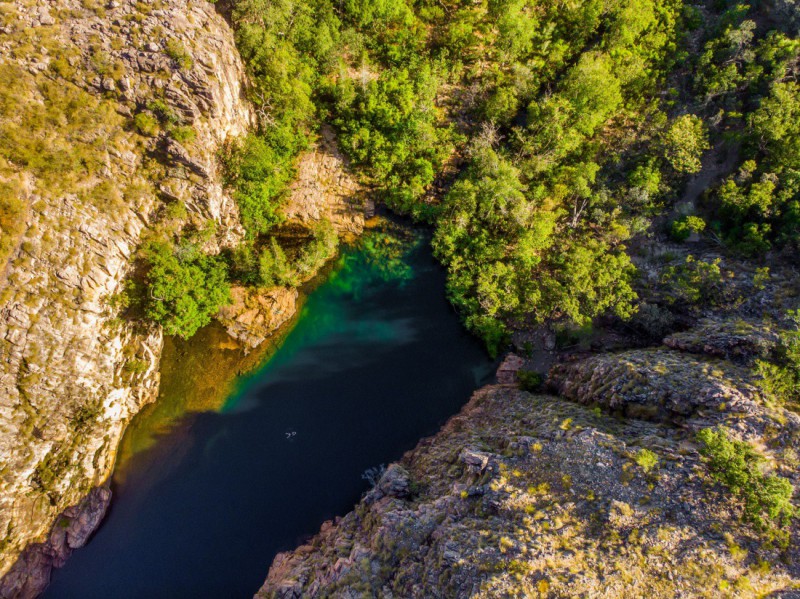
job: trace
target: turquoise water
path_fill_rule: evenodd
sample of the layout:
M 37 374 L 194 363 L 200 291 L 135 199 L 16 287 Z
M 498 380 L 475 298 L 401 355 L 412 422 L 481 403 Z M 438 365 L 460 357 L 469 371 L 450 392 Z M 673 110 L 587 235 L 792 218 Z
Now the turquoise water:
M 367 488 L 361 474 L 369 468 L 398 459 L 421 438 L 435 432 L 493 372 L 493 365 L 479 344 L 464 332 L 444 295 L 444 273 L 431 257 L 426 232 L 389 224 L 367 234 L 357 246 L 344 252 L 326 281 L 309 296 L 292 331 L 264 365 L 233 383 L 214 410 L 186 413 L 157 428 L 144 449 L 132 453 L 125 461 L 124 474 L 113 479 L 114 500 L 105 522 L 86 547 L 75 552 L 63 569 L 56 571 L 46 597 L 113 598 L 251 597 L 262 583 L 276 552 L 292 548 L 316 532 L 324 521 L 349 511 Z M 202 360 L 193 355 L 192 370 L 214 369 L 214 353 Z M 191 386 L 167 380 L 164 387 L 186 394 Z M 178 368 L 171 376 L 186 377 L 192 374 Z

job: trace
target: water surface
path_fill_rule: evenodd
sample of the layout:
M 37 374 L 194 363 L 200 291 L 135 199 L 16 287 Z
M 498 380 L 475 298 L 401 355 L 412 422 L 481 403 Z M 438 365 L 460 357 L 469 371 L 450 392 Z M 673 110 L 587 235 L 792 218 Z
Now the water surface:
M 264 364 L 253 373 L 228 382 L 216 371 L 251 366 L 238 350 L 227 347 L 217 328 L 194 341 L 208 344 L 195 354 L 172 344 L 167 350 L 160 401 L 135 420 L 123 444 L 124 459 L 113 479 L 114 498 L 105 522 L 86 547 L 75 552 L 63 569 L 54 572 L 49 598 L 250 598 L 261 585 L 276 552 L 292 548 L 317 531 L 325 520 L 348 512 L 368 486 L 361 476 L 366 469 L 395 460 L 425 436 L 433 433 L 467 401 L 472 391 L 490 376 L 492 365 L 477 342 L 465 333 L 444 296 L 444 274 L 431 257 L 425 233 L 396 226 L 369 232 L 358 246 L 344 251 L 326 282 L 310 294 L 290 333 Z

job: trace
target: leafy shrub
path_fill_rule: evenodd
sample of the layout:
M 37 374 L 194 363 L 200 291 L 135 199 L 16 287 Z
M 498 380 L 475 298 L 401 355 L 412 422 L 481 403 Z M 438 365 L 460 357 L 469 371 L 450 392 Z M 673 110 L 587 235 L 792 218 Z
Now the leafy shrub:
M 269 246 L 262 251 L 259 258 L 259 283 L 263 286 L 268 287 L 280 285 L 294 286 L 298 284 L 298 278 L 296 273 L 290 266 L 282 249 L 274 237 L 270 239 Z
M 170 129 L 169 133 L 172 138 L 181 143 L 191 142 L 196 138 L 196 134 L 195 130 L 190 126 L 186 125 L 184 126 L 177 126 Z
M 160 123 L 167 125 L 174 125 L 178 123 L 180 119 L 179 115 L 164 101 L 160 99 L 151 100 L 147 105 L 147 109 L 153 113 Z
M 685 303 L 689 304 L 704 303 L 714 304 L 721 300 L 723 279 L 722 272 L 719 266 L 721 259 L 716 259 L 712 262 L 697 260 L 689 254 L 683 264 L 667 267 L 660 280 L 665 287 L 665 293 L 668 301 L 672 303 Z
M 437 111 L 434 102 L 438 82 L 430 66 L 423 62 L 410 68 L 394 68 L 385 70 L 375 79 L 361 85 L 348 78 L 343 80 L 330 91 L 334 96 L 338 115 L 334 123 L 340 131 L 340 141 L 343 148 L 358 166 L 366 170 L 379 185 L 390 207 L 402 212 L 419 214 L 420 207 L 415 203 L 433 182 L 435 173 L 452 148 L 451 142 L 452 132 L 447 127 L 438 127 Z
M 794 489 L 788 479 L 779 476 L 763 474 L 762 470 L 765 460 L 748 443 L 729 438 L 724 430 L 704 429 L 697 435 L 702 445 L 701 454 L 706 457 L 709 469 L 714 479 L 726 485 L 730 491 L 744 502 L 744 518 L 761 528 L 765 528 L 769 524 L 787 526 L 789 522 L 797 513 L 797 509 L 791 502 Z
M 793 409 L 800 409 L 800 310 L 795 310 L 788 313 L 791 323 L 790 328 L 782 330 L 779 335 L 780 342 L 774 361 L 757 360 L 756 369 L 760 376 L 759 385 L 769 396 Z
M 182 43 L 176 39 L 172 38 L 167 41 L 165 51 L 168 56 L 173 59 L 180 69 L 184 70 L 188 70 L 193 66 L 193 61 L 190 55 L 186 50 Z
M 644 303 L 639 306 L 637 311 L 631 319 L 631 323 L 634 328 L 645 335 L 651 340 L 659 342 L 668 334 L 674 330 L 676 318 L 671 311 L 654 304 Z
M 314 272 L 325 262 L 335 254 L 338 244 L 338 237 L 329 220 L 322 220 L 314 227 L 311 238 L 305 245 L 301 251 L 295 266 L 300 275 L 306 276 Z
M 707 128 L 703 121 L 695 115 L 688 114 L 677 118 L 668 129 L 664 140 L 665 156 L 670 165 L 679 173 L 697 173 L 701 168 L 700 159 L 703 153 L 710 148 Z
M 276 129 L 269 137 L 250 134 L 226 148 L 223 158 L 226 168 L 226 180 L 234 189 L 234 196 L 238 204 L 243 224 L 250 238 L 268 233 L 273 227 L 282 221 L 283 217 L 279 209 L 282 196 L 294 174 L 293 161 L 297 140 L 291 133 L 282 129 Z
M 649 473 L 652 469 L 656 467 L 658 463 L 658 456 L 653 452 L 643 447 L 637 454 L 635 458 L 636 463 L 643 469 L 645 473 Z
M 145 136 L 152 137 L 158 134 L 159 128 L 159 121 L 153 116 L 146 112 L 139 112 L 134 117 L 134 126 L 137 132 Z
M 517 378 L 520 389 L 530 392 L 535 392 L 540 391 L 544 381 L 543 376 L 539 373 L 533 371 L 523 370 L 519 370 L 517 373 Z
M 671 236 L 677 241 L 685 241 L 693 233 L 700 233 L 705 230 L 706 224 L 702 218 L 695 216 L 685 216 L 674 221 L 671 227 Z
M 16 177 L 8 181 L 0 181 L 0 265 L 4 265 L 16 243 L 18 238 L 24 230 L 25 226 L 23 217 L 26 207 L 23 194 L 22 184 Z
M 162 325 L 166 334 L 189 338 L 200 328 L 208 324 L 222 305 L 230 302 L 230 292 L 225 265 L 219 258 L 202 254 L 195 246 L 189 245 L 174 247 L 168 243 L 152 242 L 144 249 L 144 256 L 148 269 L 146 276 L 147 296 L 145 303 L 145 313 L 147 317 Z
M 260 284 L 259 271 L 259 257 L 252 240 L 246 240 L 237 245 L 236 247 L 225 252 L 225 257 L 228 263 L 229 273 L 230 279 L 244 285 L 256 285 Z

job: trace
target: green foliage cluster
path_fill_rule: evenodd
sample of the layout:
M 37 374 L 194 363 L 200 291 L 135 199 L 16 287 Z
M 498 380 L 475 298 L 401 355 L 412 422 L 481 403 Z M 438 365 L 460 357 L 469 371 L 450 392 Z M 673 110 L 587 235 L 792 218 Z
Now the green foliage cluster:
M 240 212 L 242 223 L 251 239 L 266 234 L 284 219 L 280 210 L 280 200 L 294 174 L 293 161 L 299 141 L 290 131 L 275 131 L 269 136 L 250 134 L 226 147 L 224 159 L 226 164 L 227 183 L 235 187 L 235 196 Z M 283 140 L 277 139 L 280 133 L 286 133 Z
M 333 257 L 338 247 L 338 237 L 329 220 L 323 220 L 314 226 L 310 239 L 305 242 L 299 254 L 294 262 L 294 268 L 301 278 L 307 278 L 312 275 L 328 260 Z
M 182 69 L 188 71 L 193 65 L 193 61 L 189 53 L 180 41 L 174 38 L 170 38 L 166 43 L 165 53 Z
M 725 8 L 706 25 L 705 45 L 696 62 L 697 75 L 694 95 L 705 104 L 705 113 L 719 123 L 716 127 L 718 136 L 741 147 L 741 161 L 738 171 L 725 178 L 721 185 L 710 194 L 707 203 L 707 211 L 717 217 L 715 230 L 726 244 L 746 255 L 757 256 L 777 246 L 797 247 L 800 239 L 800 87 L 796 82 L 800 49 L 800 41 L 789 23 L 779 23 L 777 27 L 758 27 L 759 4 L 726 3 Z
M 147 265 L 146 284 L 147 290 L 144 302 L 144 310 L 147 317 L 163 326 L 166 334 L 189 338 L 199 329 L 207 324 L 220 307 L 230 301 L 230 290 L 228 282 L 226 265 L 219 258 L 205 255 L 194 244 L 186 243 L 175 246 L 165 242 L 150 242 L 142 252 Z
M 766 460 L 748 443 L 729 438 L 723 429 L 703 429 L 697 436 L 702 444 L 701 454 L 707 458 L 708 467 L 714 479 L 724 484 L 736 496 L 744 502 L 744 518 L 762 529 L 771 526 L 787 526 L 790 520 L 797 515 L 797 509 L 791 502 L 794 490 L 788 479 L 776 475 L 764 474 L 763 469 Z
M 646 228 L 660 192 L 663 164 L 691 161 L 706 143 L 702 123 L 680 120 L 662 134 L 668 120 L 651 99 L 673 59 L 681 3 L 638 1 L 612 3 L 590 2 L 567 7 L 550 3 L 499 0 L 488 3 L 487 12 L 465 7 L 445 46 L 457 41 L 460 55 L 476 63 L 465 67 L 469 84 L 485 88 L 484 104 L 476 110 L 485 119 L 470 144 L 467 169 L 450 190 L 441 207 L 434 244 L 437 257 L 448 266 L 450 298 L 463 315 L 468 327 L 483 337 L 494 351 L 504 342 L 506 323 L 563 319 L 583 325 L 609 311 L 624 319 L 635 313 L 634 268 L 625 251 L 625 240 Z M 642 160 L 632 152 L 637 126 L 652 140 L 666 138 L 667 156 Z M 480 66 L 478 48 L 497 64 L 485 72 Z M 693 138 L 685 141 L 682 129 L 688 129 Z
M 544 382 L 544 378 L 540 373 L 527 370 L 519 370 L 517 373 L 517 378 L 520 389 L 530 392 L 540 392 Z
M 723 273 L 719 266 L 720 258 L 710 262 L 698 260 L 689 254 L 684 263 L 670 266 L 664 270 L 661 280 L 667 301 L 674 304 L 714 304 L 720 302 L 723 296 Z
M 800 310 L 792 310 L 788 315 L 790 326 L 779 333 L 780 341 L 776 354 L 772 360 L 757 360 L 756 369 L 760 376 L 759 385 L 771 398 L 792 409 L 800 412 Z
M 336 127 L 342 148 L 391 208 L 435 222 L 435 254 L 448 268 L 448 294 L 468 325 L 496 352 L 504 342 L 508 323 L 556 318 L 583 324 L 609 311 L 625 319 L 635 312 L 634 269 L 626 253 L 625 240 L 644 231 L 660 208 L 664 190 L 685 175 L 697 172 L 711 143 L 707 116 L 697 111 L 675 111 L 669 94 L 662 94 L 669 74 L 687 62 L 681 38 L 689 27 L 711 31 L 700 12 L 685 11 L 680 0 L 596 0 L 568 4 L 531 0 L 492 0 L 482 3 L 387 0 L 380 2 L 305 0 L 300 2 L 244 0 L 235 4 L 233 14 L 238 44 L 254 82 L 252 97 L 262 120 L 259 133 L 228 153 L 229 172 L 250 237 L 267 234 L 280 220 L 280 200 L 292 175 L 292 162 L 321 116 Z M 454 148 L 467 166 L 441 202 L 428 193 Z M 686 219 L 674 225 L 676 238 L 701 229 L 700 220 Z M 725 53 L 720 49 L 703 59 L 713 65 Z
M 234 4 L 233 18 L 238 46 L 254 83 L 249 95 L 261 120 L 258 133 L 225 153 L 230 181 L 242 210 L 244 224 L 251 236 L 268 233 L 278 222 L 279 204 L 293 174 L 292 165 L 296 154 L 306 146 L 321 115 L 338 129 L 340 144 L 366 178 L 395 209 L 419 214 L 425 211 L 414 203 L 430 186 L 445 157 L 452 151 L 450 129 L 441 126 L 442 117 L 435 101 L 440 79 L 425 47 L 426 31 L 406 0 L 337 3 L 330 0 L 276 1 L 244 0 Z
M 228 253 L 227 258 L 230 278 L 242 284 L 260 287 L 285 286 L 296 286 L 313 275 L 325 262 L 334 256 L 338 247 L 338 237 L 330 221 L 325 219 L 314 226 L 307 238 L 302 239 L 301 245 L 291 253 L 291 260 L 287 255 L 277 237 L 272 236 L 257 245 L 251 241 L 243 243 Z
M 643 447 L 637 454 L 635 458 L 636 463 L 643 469 L 645 473 L 649 473 L 654 468 L 658 465 L 658 456 L 653 452 Z
M 695 115 L 684 115 L 677 118 L 666 131 L 664 144 L 666 158 L 670 165 L 679 173 L 698 173 L 701 169 L 701 163 L 700 159 L 704 152 L 710 148 L 707 128 L 703 120 Z
M 194 130 L 190 125 L 183 124 L 183 118 L 177 113 L 162 99 L 156 98 L 148 103 L 146 108 L 135 114 L 133 120 L 133 127 L 140 134 L 146 137 L 155 137 L 163 130 L 178 142 L 184 143 L 194 141 L 196 134 Z
M 704 219 L 698 216 L 688 215 L 673 221 L 670 232 L 672 237 L 677 241 L 685 241 L 693 233 L 700 233 L 704 231 L 706 227 L 706 223 Z
M 293 286 L 298 284 L 298 280 L 297 273 L 291 268 L 281 247 L 273 236 L 270 240 L 269 246 L 264 249 L 261 253 L 258 260 L 258 280 L 259 284 L 265 287 L 284 285 Z

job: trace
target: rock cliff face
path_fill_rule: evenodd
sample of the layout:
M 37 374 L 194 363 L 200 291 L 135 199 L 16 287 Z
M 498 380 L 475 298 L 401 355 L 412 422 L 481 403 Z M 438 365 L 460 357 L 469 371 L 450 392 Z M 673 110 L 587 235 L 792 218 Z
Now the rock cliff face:
M 283 207 L 288 229 L 299 229 L 304 234 L 323 221 L 329 221 L 338 238 L 349 242 L 363 232 L 366 220 L 373 210 L 364 190 L 349 169 L 347 161 L 337 147 L 333 131 L 324 125 L 320 139 L 298 158 L 296 176 Z M 257 347 L 296 313 L 298 293 L 293 287 L 277 287 L 261 290 L 237 287 L 232 290 L 232 303 L 221 308 L 217 318 L 223 324 L 230 335 L 247 347 Z M 299 276 L 304 282 L 313 278 L 318 270 L 314 269 Z
M 601 354 L 559 364 L 550 371 L 549 386 L 563 397 L 529 394 L 509 384 L 484 387 L 436 436 L 425 440 L 390 468 L 350 514 L 324 525 L 318 535 L 297 550 L 277 555 L 258 597 L 528 597 L 561 596 L 621 597 L 760 596 L 799 588 L 800 582 L 800 526 L 796 518 L 787 529 L 788 549 L 783 551 L 740 518 L 742 505 L 708 475 L 698 451 L 695 434 L 702 428 L 723 425 L 737 437 L 755 444 L 779 474 L 800 485 L 797 449 L 800 445 L 800 416 L 764 401 L 743 368 L 719 357 L 719 347 L 730 346 L 737 360 L 757 357 L 764 339 L 759 327 L 739 327 L 735 334 L 707 338 L 708 350 L 692 354 L 664 348 Z M 502 373 L 505 379 L 523 360 L 506 360 Z M 656 461 L 642 460 L 643 450 L 651 451 Z M 702 325 L 694 334 L 711 337 Z M 691 331 L 679 335 L 685 341 L 693 337 Z
M 59 564 L 72 548 L 82 545 L 106 509 L 107 490 L 90 490 L 103 484 L 113 468 L 115 451 L 127 421 L 157 393 L 161 332 L 156 328 L 135 327 L 120 319 L 114 300 L 132 269 L 132 258 L 143 237 L 169 213 L 183 213 L 182 223 L 216 223 L 216 235 L 209 243 L 209 251 L 234 242 L 242 235 L 236 206 L 223 189 L 214 155 L 227 138 L 246 132 L 252 117 L 242 97 L 244 74 L 229 28 L 210 3 L 179 0 L 169 2 L 114 0 L 106 5 L 62 0 L 6 3 L 3 8 L 3 42 L 0 46 L 0 65 L 17 73 L 19 110 L 2 114 L 3 126 L 16 125 L 45 144 L 62 143 L 64 153 L 83 156 L 62 186 L 46 167 L 1 164 L 0 179 L 20 176 L 27 215 L 7 265 L 0 303 L 0 551 L 1 596 L 33 595 L 47 582 L 50 564 Z M 26 118 L 40 107 L 56 112 L 52 81 L 79 106 L 74 117 L 63 114 L 39 132 Z M 88 119 L 72 128 L 70 120 L 86 113 Z
M 255 348 L 262 343 L 273 333 L 296 313 L 298 294 L 295 288 L 277 287 L 261 291 L 238 287 L 231 289 L 232 303 L 221 308 L 217 318 L 226 328 L 229 334 L 247 347 Z
M 371 209 L 367 206 L 365 192 L 349 171 L 346 159 L 337 148 L 333 131 L 323 126 L 321 138 L 310 150 L 302 155 L 297 166 L 297 175 L 284 208 L 284 214 L 288 220 L 311 226 L 324 219 L 330 220 L 335 230 L 345 238 L 360 234 L 364 228 L 365 218 Z

